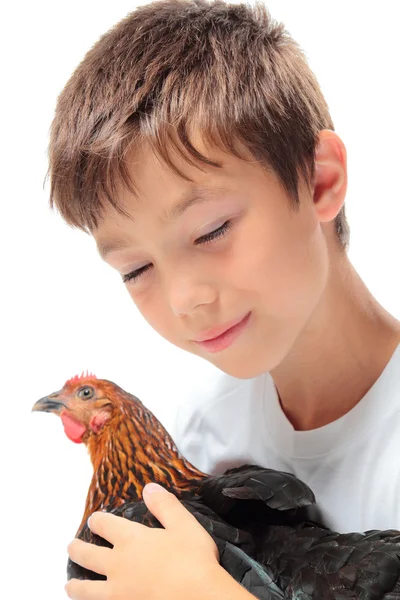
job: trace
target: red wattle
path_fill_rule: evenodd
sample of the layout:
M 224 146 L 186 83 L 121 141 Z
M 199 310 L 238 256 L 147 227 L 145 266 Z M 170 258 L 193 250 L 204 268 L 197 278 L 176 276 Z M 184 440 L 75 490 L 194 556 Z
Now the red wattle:
M 64 430 L 68 438 L 72 441 L 76 443 L 82 443 L 82 437 L 86 430 L 85 426 L 75 419 L 68 413 L 64 411 L 61 414 L 61 419 L 64 426 Z

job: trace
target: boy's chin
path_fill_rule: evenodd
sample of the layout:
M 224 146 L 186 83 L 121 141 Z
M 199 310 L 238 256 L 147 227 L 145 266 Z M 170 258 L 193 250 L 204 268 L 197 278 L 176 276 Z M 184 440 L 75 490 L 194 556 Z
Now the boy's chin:
M 270 371 L 275 365 L 273 361 L 269 361 L 263 360 L 259 357 L 247 355 L 243 356 L 238 355 L 233 357 L 225 356 L 226 357 L 220 356 L 210 357 L 208 360 L 214 365 L 222 371 L 231 376 L 240 379 L 251 379 Z

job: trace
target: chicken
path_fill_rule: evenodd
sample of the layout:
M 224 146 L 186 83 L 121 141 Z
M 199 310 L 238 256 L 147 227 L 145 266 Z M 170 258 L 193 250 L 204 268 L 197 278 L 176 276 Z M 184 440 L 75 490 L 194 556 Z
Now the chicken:
M 87 519 L 94 511 L 105 510 L 152 527 L 162 527 L 147 509 L 142 499 L 142 491 L 145 484 L 154 480 L 176 495 L 184 505 L 210 533 L 218 547 L 221 565 L 240 583 L 260 600 L 295 599 L 339 600 L 349 598 L 364 600 L 400 600 L 400 532 L 395 530 L 340 534 L 307 520 L 307 508 L 316 502 L 312 491 L 292 474 L 247 464 L 227 471 L 222 475 L 211 476 L 198 470 L 181 455 L 167 431 L 141 401 L 112 382 L 87 373 L 68 380 L 61 390 L 39 400 L 33 407 L 34 411 L 52 412 L 60 416 L 69 440 L 87 445 L 94 471 L 87 496 L 83 517 L 76 534 L 78 538 L 100 545 L 111 546 L 107 541 L 92 533 L 87 525 Z M 67 578 L 104 579 L 102 575 L 87 570 L 68 560 Z

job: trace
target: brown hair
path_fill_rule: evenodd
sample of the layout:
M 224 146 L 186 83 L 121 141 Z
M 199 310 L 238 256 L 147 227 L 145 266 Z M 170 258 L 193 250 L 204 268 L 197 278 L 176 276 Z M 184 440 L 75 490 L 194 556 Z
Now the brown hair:
M 55 205 L 67 223 L 89 232 L 97 227 L 106 201 L 124 214 L 116 199 L 118 185 L 122 182 L 134 193 L 134 182 L 129 176 L 125 156 L 128 149 L 146 140 L 157 154 L 162 157 L 174 172 L 187 179 L 176 167 L 169 156 L 169 148 L 174 147 L 191 165 L 198 161 L 217 167 L 221 166 L 197 151 L 190 141 L 190 131 L 194 128 L 201 132 L 204 140 L 242 159 L 234 141 L 242 143 L 265 168 L 274 172 L 287 193 L 294 208 L 299 205 L 299 174 L 309 186 L 315 174 L 315 151 L 319 131 L 334 128 L 326 101 L 300 47 L 284 29 L 284 25 L 273 20 L 264 4 L 229 4 L 220 0 L 162 0 L 139 7 L 100 38 L 76 69 L 60 95 L 51 129 L 49 152 L 49 173 L 51 177 L 50 206 Z M 348 244 L 349 231 L 343 207 L 335 221 L 337 236 L 345 248 Z

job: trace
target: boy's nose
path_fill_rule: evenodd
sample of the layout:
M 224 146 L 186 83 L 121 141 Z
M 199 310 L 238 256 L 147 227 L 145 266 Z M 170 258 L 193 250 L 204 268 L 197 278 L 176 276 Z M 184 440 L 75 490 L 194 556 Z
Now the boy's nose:
M 216 298 L 216 293 L 210 285 L 206 284 L 196 284 L 192 282 L 183 282 L 181 281 L 170 287 L 168 293 L 168 298 L 169 304 L 173 312 L 177 316 L 191 315 L 198 306 L 212 304 Z

